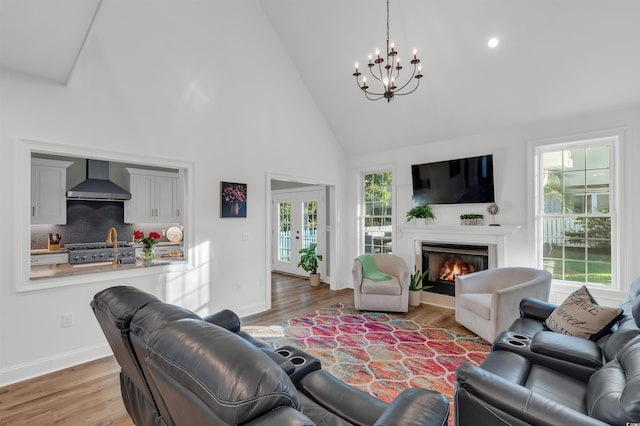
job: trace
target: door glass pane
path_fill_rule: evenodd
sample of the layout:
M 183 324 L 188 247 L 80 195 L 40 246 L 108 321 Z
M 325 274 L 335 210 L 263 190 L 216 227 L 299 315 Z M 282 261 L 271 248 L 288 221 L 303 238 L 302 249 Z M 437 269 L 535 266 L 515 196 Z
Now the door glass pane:
M 291 262 L 291 203 L 279 203 L 278 206 L 279 215 L 278 220 L 278 229 L 279 233 L 278 242 L 278 261 Z
M 303 202 L 303 247 L 307 248 L 313 243 L 317 243 L 317 201 L 311 201 L 309 202 Z

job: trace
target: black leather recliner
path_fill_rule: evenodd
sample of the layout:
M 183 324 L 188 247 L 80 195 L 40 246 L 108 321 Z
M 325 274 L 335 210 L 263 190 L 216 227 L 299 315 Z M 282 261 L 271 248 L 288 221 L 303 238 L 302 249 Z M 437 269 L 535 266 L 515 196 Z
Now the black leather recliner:
M 458 382 L 455 393 L 456 421 L 458 425 L 474 424 L 501 425 L 507 424 L 522 425 L 591 424 L 621 424 L 640 421 L 640 277 L 631 284 L 628 300 L 621 305 L 623 316 L 605 336 L 596 341 L 552 332 L 543 323 L 557 306 L 539 300 L 527 298 L 520 302 L 520 316 L 507 331 L 501 333 L 493 343 L 492 352 L 479 368 L 465 364 L 456 370 Z
M 120 376 L 121 393 L 126 410 L 136 425 L 163 425 L 162 417 L 168 413 L 161 399 L 154 395 L 153 384 L 148 381 L 145 373 L 146 365 L 140 361 L 139 354 L 143 353 L 145 343 L 144 338 L 150 333 L 172 321 L 188 318 L 203 320 L 218 325 L 238 334 L 246 340 L 263 350 L 286 371 L 292 372 L 294 367 L 289 360 L 276 353 L 267 345 L 240 331 L 240 320 L 234 312 L 225 310 L 209 315 L 203 319 L 192 311 L 173 305 L 165 303 L 155 296 L 130 286 L 116 286 L 104 290 L 96 294 L 90 305 L 121 369 Z M 134 315 L 144 307 L 149 307 L 146 321 L 132 326 L 139 331 L 137 340 L 130 333 Z
M 239 330 L 239 320 L 230 310 L 202 319 L 191 311 L 163 302 L 152 296 L 130 287 L 113 287 L 97 294 L 91 304 L 110 343 L 122 368 L 121 378 L 123 399 L 131 416 L 137 425 L 209 425 L 213 424 L 282 425 L 443 425 L 447 422 L 449 407 L 447 399 L 438 392 L 421 389 L 406 389 L 390 405 L 345 384 L 321 369 L 308 354 L 303 354 L 310 362 L 301 367 L 291 363 L 294 358 L 285 357 Z
M 621 349 L 614 358 L 587 378 L 575 376 L 561 364 L 554 365 L 549 359 L 542 365 L 513 352 L 501 350 L 493 351 L 480 367 L 469 365 L 462 365 L 455 371 L 458 382 L 455 393 L 455 418 L 458 425 L 589 425 L 621 425 L 640 422 L 640 337 L 636 337 Z

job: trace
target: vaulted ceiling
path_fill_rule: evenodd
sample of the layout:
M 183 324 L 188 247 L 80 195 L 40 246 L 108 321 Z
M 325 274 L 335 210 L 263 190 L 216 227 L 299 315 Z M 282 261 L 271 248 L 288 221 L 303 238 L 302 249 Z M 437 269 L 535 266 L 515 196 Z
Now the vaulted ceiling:
M 356 86 L 352 75 L 355 62 L 366 63 L 368 54 L 385 45 L 385 0 L 259 0 L 266 16 L 325 119 L 348 153 L 375 151 L 458 137 L 640 103 L 640 24 L 640 0 L 391 0 L 391 37 L 405 63 L 414 47 L 422 60 L 424 77 L 416 93 L 391 101 L 368 102 Z M 0 66 L 64 84 L 72 74 L 74 65 L 93 23 L 101 18 L 100 11 L 108 3 L 100 0 L 0 0 Z M 495 50 L 487 47 L 487 40 L 495 35 L 501 42 Z M 222 14 L 227 0 L 217 0 Z M 122 13 L 126 13 L 126 2 L 119 2 Z

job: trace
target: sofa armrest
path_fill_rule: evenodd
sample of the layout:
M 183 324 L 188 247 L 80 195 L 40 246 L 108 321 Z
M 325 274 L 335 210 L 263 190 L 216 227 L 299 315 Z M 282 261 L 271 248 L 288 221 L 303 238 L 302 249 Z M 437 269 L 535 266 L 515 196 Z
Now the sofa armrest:
M 449 403 L 446 397 L 439 392 L 423 389 L 412 388 L 404 390 L 397 396 L 384 413 L 376 422 L 374 426 L 394 426 L 398 425 L 409 426 L 414 426 L 428 425 L 437 426 L 446 425 L 449 417 Z
M 256 418 L 250 422 L 244 423 L 244 426 L 313 426 L 315 423 L 301 412 L 289 407 L 281 407 Z
M 598 425 L 603 426 L 607 424 L 600 421 L 543 396 L 532 392 L 524 386 L 512 383 L 494 374 L 475 366 L 464 364 L 456 369 L 456 375 L 458 382 L 456 389 L 456 410 L 457 414 L 465 410 L 464 402 L 460 400 L 459 393 L 465 392 L 477 399 L 487 409 L 494 408 L 526 423 L 544 426 L 569 425 Z
M 372 396 L 350 386 L 323 370 L 318 370 L 305 375 L 298 381 L 297 386 L 300 391 L 314 402 L 322 407 L 354 425 L 372 425 L 383 415 L 389 404 L 379 400 Z
M 519 307 L 520 311 L 520 316 L 523 317 L 537 319 L 544 322 L 547 318 L 558 306 L 551 303 L 540 300 L 534 298 L 529 297 L 521 299 Z
M 352 274 L 354 290 L 356 293 L 360 293 L 360 288 L 362 284 L 363 273 L 362 269 L 362 265 L 359 260 L 355 259 L 352 270 Z
M 241 327 L 240 322 L 240 318 L 232 310 L 225 309 L 215 313 L 214 313 L 204 317 L 204 321 L 208 322 L 226 329 L 232 332 L 237 333 Z
M 569 361 L 573 363 L 595 368 L 601 368 L 603 365 L 603 358 L 602 349 L 594 342 L 590 340 L 568 335 L 557 333 L 550 331 L 540 331 L 532 338 L 530 347 L 533 352 L 561 360 Z

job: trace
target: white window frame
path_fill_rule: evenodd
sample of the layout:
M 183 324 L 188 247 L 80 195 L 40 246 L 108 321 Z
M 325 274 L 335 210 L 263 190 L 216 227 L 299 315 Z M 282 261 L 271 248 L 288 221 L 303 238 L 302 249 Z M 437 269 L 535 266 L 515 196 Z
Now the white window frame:
M 530 167 L 534 168 L 529 172 L 530 180 L 529 191 L 534 205 L 529 208 L 530 216 L 530 229 L 532 229 L 535 248 L 534 263 L 536 267 L 542 268 L 543 247 L 542 210 L 544 203 L 544 189 L 542 185 L 542 161 L 541 154 L 545 152 L 563 150 L 578 146 L 589 146 L 609 144 L 611 148 L 610 160 L 611 182 L 610 201 L 611 229 L 611 265 L 612 281 L 610 285 L 594 283 L 588 283 L 588 287 L 601 304 L 613 303 L 624 298 L 628 288 L 626 273 L 622 267 L 625 263 L 625 252 L 620 248 L 625 246 L 624 236 L 620 229 L 624 229 L 622 211 L 624 211 L 623 167 L 621 160 L 624 156 L 623 151 L 624 129 L 613 130 L 561 138 L 537 141 L 529 144 Z M 562 295 L 566 295 L 583 285 L 566 281 L 552 280 L 552 294 L 557 293 L 559 297 L 549 299 L 555 303 L 563 301 Z M 601 301 L 598 295 L 606 299 Z
M 392 183 L 391 187 L 392 193 L 392 200 L 391 204 L 392 212 L 391 218 L 392 228 L 392 246 L 394 251 L 397 251 L 396 243 L 397 235 L 396 228 L 397 194 L 397 187 L 396 182 L 397 178 L 396 167 L 393 165 L 381 165 L 381 166 L 359 169 L 357 179 L 357 218 L 358 240 L 357 246 L 358 250 L 358 254 L 364 253 L 365 240 L 364 227 L 365 212 L 364 203 L 364 175 L 387 172 L 392 172 Z

